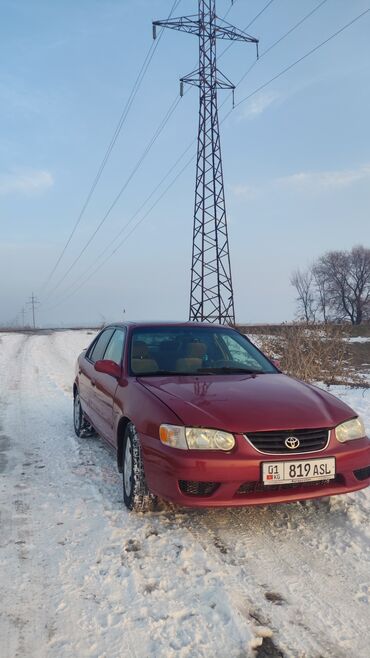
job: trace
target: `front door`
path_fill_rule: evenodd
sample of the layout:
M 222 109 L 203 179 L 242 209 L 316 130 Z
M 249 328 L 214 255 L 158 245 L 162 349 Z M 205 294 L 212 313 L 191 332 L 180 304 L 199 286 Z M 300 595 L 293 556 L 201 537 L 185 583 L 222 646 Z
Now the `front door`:
M 116 444 L 114 433 L 114 401 L 116 392 L 119 384 L 113 376 L 101 373 L 95 371 L 95 382 L 94 403 L 99 425 L 97 429 L 102 435 L 107 440 L 114 445 Z M 114 362 L 121 367 L 125 340 L 125 330 L 122 328 L 116 328 L 101 360 L 109 360 Z
M 95 362 L 102 359 L 108 345 L 114 333 L 114 328 L 106 328 L 97 338 L 86 353 L 85 358 L 81 360 L 79 368 L 80 395 L 82 408 L 99 434 L 100 432 L 100 425 L 96 402 L 96 379 L 97 373 L 94 367 Z

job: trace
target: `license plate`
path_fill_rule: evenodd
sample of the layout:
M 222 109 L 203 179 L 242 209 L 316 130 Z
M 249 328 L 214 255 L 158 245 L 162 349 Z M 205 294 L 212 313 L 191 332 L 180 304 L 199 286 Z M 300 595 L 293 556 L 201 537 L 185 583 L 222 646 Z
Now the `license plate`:
M 290 461 L 266 462 L 262 464 L 263 485 L 288 484 L 333 479 L 335 478 L 335 458 L 327 458 L 325 459 L 318 459 L 302 461 Z

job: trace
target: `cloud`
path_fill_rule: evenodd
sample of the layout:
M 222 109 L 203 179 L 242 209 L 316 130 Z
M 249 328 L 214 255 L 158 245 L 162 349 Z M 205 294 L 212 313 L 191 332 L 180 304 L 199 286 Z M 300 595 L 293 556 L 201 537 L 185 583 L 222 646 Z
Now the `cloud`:
M 345 170 L 313 172 L 301 172 L 275 179 L 274 184 L 279 188 L 290 188 L 298 191 L 317 192 L 334 189 L 338 189 L 348 187 L 355 183 L 370 179 L 370 165 L 365 165 L 356 169 L 350 170 Z
M 246 106 L 241 114 L 241 118 L 250 120 L 255 118 L 259 115 L 263 113 L 270 105 L 276 101 L 281 98 L 281 94 L 277 92 L 272 91 L 270 92 L 262 92 L 251 99 Z
M 257 194 L 257 189 L 250 185 L 244 184 L 235 184 L 229 186 L 231 193 L 236 197 L 240 199 L 247 200 L 252 200 L 256 198 Z
M 0 196 L 19 194 L 24 195 L 28 195 L 39 194 L 46 191 L 54 185 L 54 180 L 52 174 L 45 170 L 18 170 L 4 174 L 0 174 Z
M 254 185 L 239 183 L 229 185 L 229 189 L 233 196 L 240 199 L 249 201 L 254 200 L 262 195 L 270 194 L 275 191 L 282 192 L 291 191 L 306 194 L 318 194 L 347 188 L 359 182 L 370 181 L 370 165 L 363 165 L 356 169 L 340 170 L 333 170 L 313 172 L 312 171 L 295 173 L 290 175 L 264 181 Z

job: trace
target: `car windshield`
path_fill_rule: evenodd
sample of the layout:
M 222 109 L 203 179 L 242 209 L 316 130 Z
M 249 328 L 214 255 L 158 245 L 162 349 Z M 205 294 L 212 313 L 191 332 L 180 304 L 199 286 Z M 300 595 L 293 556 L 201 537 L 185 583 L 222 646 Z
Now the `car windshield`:
M 210 327 L 178 326 L 136 328 L 133 332 L 131 338 L 130 360 L 131 374 L 138 376 L 151 376 L 231 374 L 253 374 L 274 373 L 279 372 L 273 365 L 247 338 L 231 328 Z

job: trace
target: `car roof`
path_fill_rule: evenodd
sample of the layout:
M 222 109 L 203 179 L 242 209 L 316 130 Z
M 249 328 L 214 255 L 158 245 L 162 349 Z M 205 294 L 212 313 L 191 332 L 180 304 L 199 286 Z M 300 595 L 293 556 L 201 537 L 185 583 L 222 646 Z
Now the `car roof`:
M 111 327 L 125 327 L 133 329 L 134 328 L 147 328 L 154 327 L 152 328 L 171 327 L 182 327 L 197 328 L 201 327 L 208 328 L 212 327 L 225 328 L 233 328 L 227 325 L 222 325 L 217 323 L 197 322 L 192 322 L 188 321 L 184 322 L 176 321 L 165 321 L 167 322 L 153 321 L 154 322 L 146 321 L 142 322 L 136 321 L 129 321 L 125 322 L 116 322 L 107 324 L 104 329 Z

